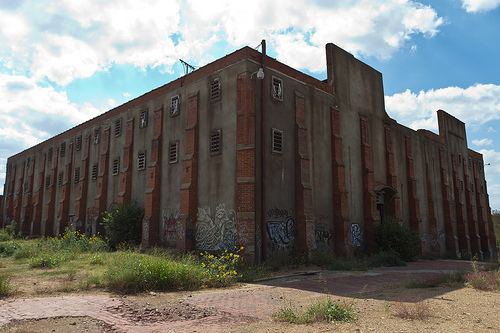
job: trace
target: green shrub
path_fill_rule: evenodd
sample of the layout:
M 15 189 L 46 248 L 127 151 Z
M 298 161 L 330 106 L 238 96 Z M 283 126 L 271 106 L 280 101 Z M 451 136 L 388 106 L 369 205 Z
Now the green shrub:
M 135 205 L 125 205 L 120 205 L 110 211 L 103 212 L 102 221 L 106 234 L 106 239 L 109 245 L 112 249 L 116 249 L 121 243 L 132 244 L 139 244 L 141 240 L 142 222 L 143 216 L 144 214 L 143 209 Z
M 272 315 L 276 320 L 286 322 L 297 324 L 308 324 L 318 322 L 351 322 L 355 320 L 355 315 L 353 307 L 348 304 L 338 304 L 334 302 L 329 297 L 326 300 L 317 302 L 310 305 L 305 312 L 299 312 L 292 306 L 285 307 Z
M 8 233 L 6 229 L 0 229 L 0 242 L 12 240 L 13 238 L 13 236 L 12 235 Z
M 420 240 L 418 235 L 412 231 L 405 225 L 401 224 L 395 219 L 388 219 L 376 227 L 376 238 L 379 249 L 383 251 L 393 251 L 399 254 L 400 258 L 405 261 L 411 261 L 416 259 L 420 255 L 421 251 Z
M 197 263 L 189 260 L 181 261 L 174 261 L 170 259 L 130 252 L 120 253 L 114 257 L 112 263 L 105 274 L 105 283 L 110 290 L 122 293 L 132 293 L 155 290 L 158 291 L 181 290 L 192 290 L 201 287 L 205 280 L 206 275 L 202 267 Z
M 19 247 L 17 243 L 13 241 L 3 241 L 5 242 L 0 242 L 0 257 L 9 257 L 13 255 Z
M 57 267 L 60 265 L 64 258 L 62 255 L 58 254 L 42 254 L 39 256 L 35 257 L 31 259 L 30 263 L 30 267 L 33 268 L 40 268 L 45 269 L 45 268 L 49 269 Z
M 9 279 L 6 276 L 0 275 L 0 298 L 9 296 L 10 295 L 12 290 Z
M 90 258 L 90 264 L 93 265 L 103 265 L 104 263 L 104 261 L 101 255 L 95 254 Z

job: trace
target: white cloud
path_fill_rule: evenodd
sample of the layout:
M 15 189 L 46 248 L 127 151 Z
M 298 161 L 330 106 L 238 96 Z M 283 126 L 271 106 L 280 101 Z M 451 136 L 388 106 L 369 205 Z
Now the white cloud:
M 470 13 L 484 12 L 496 9 L 500 4 L 500 0 L 462 0 L 462 5 L 465 10 Z
M 437 130 L 437 122 L 435 110 L 442 109 L 463 121 L 469 126 L 475 126 L 483 124 L 491 120 L 500 119 L 500 85 L 488 84 L 477 84 L 466 88 L 451 87 L 425 91 L 414 93 L 409 90 L 389 96 L 385 97 L 386 108 L 389 114 L 401 123 L 409 126 L 414 129 L 423 128 L 433 130 Z
M 496 151 L 492 149 L 484 149 L 479 151 L 483 156 L 485 166 L 484 166 L 487 183 L 488 193 L 490 197 L 490 205 L 492 209 L 500 209 L 500 152 Z
M 493 142 L 492 140 L 487 138 L 482 138 L 484 139 L 476 139 L 472 140 L 472 142 L 475 146 L 479 147 L 490 146 L 494 143 Z
M 321 0 L 273 1 L 259 0 L 248 2 L 225 0 L 204 1 L 190 0 L 153 0 L 146 2 L 130 0 L 91 0 L 83 1 L 61 0 L 26 0 L 14 8 L 0 8 L 0 44 L 5 46 L 0 51 L 0 62 L 11 69 L 34 76 L 37 80 L 46 78 L 61 85 L 66 85 L 75 79 L 88 77 L 114 64 L 130 64 L 140 67 L 153 66 L 169 71 L 178 58 L 194 59 L 194 63 L 201 64 L 208 59 L 205 52 L 218 41 L 226 40 L 231 48 L 246 45 L 254 46 L 263 38 L 268 39 L 282 61 L 314 71 L 324 70 L 324 45 L 328 42 L 333 42 L 357 55 L 362 54 L 385 58 L 389 57 L 416 34 L 433 37 L 444 22 L 432 7 L 408 0 L 387 0 L 383 1 L 355 0 L 328 2 Z

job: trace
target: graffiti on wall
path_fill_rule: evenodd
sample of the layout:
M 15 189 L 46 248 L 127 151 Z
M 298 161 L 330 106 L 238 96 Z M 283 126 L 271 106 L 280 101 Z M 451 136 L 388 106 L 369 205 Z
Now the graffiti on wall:
M 215 214 L 212 215 L 210 208 L 199 208 L 198 211 L 196 226 L 196 248 L 203 250 L 219 250 L 232 248 L 236 246 L 236 214 L 234 210 L 226 209 L 225 204 L 219 204 L 215 210 Z
M 328 248 L 332 245 L 333 235 L 331 231 L 327 228 L 326 224 L 321 223 L 317 223 L 315 229 L 315 236 L 316 246 L 319 248 Z
M 95 227 L 96 222 L 99 216 L 99 211 L 94 207 L 89 207 L 87 208 L 86 219 L 85 228 L 85 232 L 87 235 L 91 235 L 94 233 Z
M 353 247 L 360 247 L 362 244 L 362 233 L 360 225 L 356 223 L 352 224 L 351 225 L 351 243 Z
M 179 211 L 163 210 L 162 215 L 162 219 L 164 234 L 164 241 L 168 243 L 175 243 L 177 240 L 182 238 L 182 226 L 181 222 L 179 218 L 180 216 Z
M 286 249 L 290 247 L 293 243 L 295 236 L 295 219 L 287 210 L 283 209 L 273 208 L 268 211 L 266 215 L 268 236 L 274 250 L 275 249 Z

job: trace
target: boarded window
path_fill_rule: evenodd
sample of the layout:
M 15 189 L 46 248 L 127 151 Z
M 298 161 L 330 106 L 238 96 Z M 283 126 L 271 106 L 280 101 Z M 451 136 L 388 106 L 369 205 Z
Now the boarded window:
M 45 181 L 45 188 L 49 188 L 51 184 L 51 179 L 50 175 L 48 176 L 46 176 Z
M 122 119 L 120 118 L 118 119 L 116 119 L 114 123 L 114 133 L 115 137 L 119 137 L 121 135 L 122 129 Z
M 170 164 L 177 163 L 178 161 L 178 151 L 179 143 L 178 141 L 174 141 L 169 143 L 169 162 Z
M 281 154 L 283 151 L 283 131 L 273 128 L 272 131 L 272 152 Z
M 218 130 L 213 130 L 210 135 L 210 142 L 209 146 L 211 155 L 216 155 L 221 153 L 222 151 L 222 130 L 220 129 L 216 129 Z
M 145 169 L 146 165 L 146 153 L 144 152 L 139 152 L 138 155 L 137 162 L 137 166 L 138 170 L 142 170 Z
M 94 131 L 94 144 L 99 144 L 100 140 L 100 128 L 96 128 Z
M 140 128 L 144 128 L 147 127 L 148 121 L 148 110 L 144 110 L 140 112 L 139 122 L 139 126 Z
M 59 172 L 58 177 L 58 185 L 60 188 L 63 184 L 63 172 Z
M 82 147 L 82 136 L 80 135 L 81 136 L 77 136 L 75 140 L 75 147 L 76 151 L 80 151 Z
M 113 160 L 112 169 L 112 175 L 116 176 L 117 175 L 119 174 L 120 168 L 120 159 L 119 157 Z
M 280 79 L 276 77 L 273 77 L 272 80 L 272 95 L 274 99 L 281 101 L 283 100 L 283 81 Z
M 91 174 L 91 178 L 92 180 L 96 180 L 98 175 L 98 165 L 97 163 L 92 165 Z
M 76 167 L 74 173 L 74 182 L 75 184 L 79 182 L 80 180 L 80 167 Z
M 66 142 L 62 142 L 64 143 L 61 143 L 60 148 L 60 155 L 61 157 L 65 157 L 66 147 Z
M 217 78 L 213 78 L 210 83 L 210 101 L 213 102 L 220 100 L 221 96 L 221 82 L 219 77 L 215 77 Z
M 180 99 L 179 95 L 176 95 L 171 98 L 170 116 L 172 117 L 177 116 L 180 112 Z

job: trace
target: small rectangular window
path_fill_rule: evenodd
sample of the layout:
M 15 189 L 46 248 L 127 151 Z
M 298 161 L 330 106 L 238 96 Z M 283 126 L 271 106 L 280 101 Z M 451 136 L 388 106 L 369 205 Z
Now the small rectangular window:
M 210 83 L 210 101 L 213 102 L 218 101 L 221 97 L 221 82 L 219 77 L 215 77 L 217 78 L 213 78 Z
M 137 166 L 138 170 L 142 170 L 145 169 L 146 165 L 146 153 L 144 152 L 139 152 L 138 155 L 137 162 Z
M 112 175 L 115 176 L 119 174 L 120 168 L 120 159 L 119 157 L 113 160 L 112 171 Z
M 66 147 L 66 142 L 62 142 L 64 143 L 61 143 L 60 148 L 60 157 L 65 157 Z
M 114 123 L 114 133 L 115 137 L 119 137 L 121 135 L 122 127 L 122 119 L 120 118 L 118 119 L 116 119 Z
M 96 128 L 94 131 L 94 144 L 99 144 L 100 140 L 100 128 Z
M 177 116 L 180 112 L 180 99 L 179 95 L 176 95 L 171 98 L 170 116 L 172 117 Z
M 210 150 L 210 154 L 212 155 L 216 155 L 221 153 L 222 151 L 222 130 L 220 129 L 216 129 L 218 130 L 213 130 L 210 135 L 210 146 L 209 144 Z
M 91 174 L 91 178 L 92 180 L 96 180 L 98 175 L 98 165 L 97 163 L 92 165 Z
M 80 180 L 80 167 L 76 167 L 74 173 L 74 183 L 77 184 Z
M 53 147 L 49 148 L 48 153 L 48 157 L 47 155 L 48 162 L 51 162 L 52 161 L 53 153 L 53 148 L 51 148 Z
M 45 188 L 49 188 L 51 184 L 51 178 L 49 174 L 47 177 L 46 175 L 45 182 Z
M 81 136 L 77 136 L 75 140 L 75 147 L 76 151 L 80 151 L 82 147 L 82 136 L 80 135 Z
M 140 112 L 139 125 L 140 128 L 145 128 L 147 126 L 148 122 L 148 110 L 144 110 Z
M 63 172 L 59 172 L 58 177 L 58 185 L 60 188 L 63 184 Z
M 273 128 L 272 131 L 272 152 L 281 154 L 283 151 L 283 131 Z
M 283 81 L 280 79 L 276 77 L 272 77 L 272 95 L 274 99 L 281 101 L 283 101 Z
M 178 161 L 178 151 L 179 143 L 178 141 L 174 141 L 169 143 L 169 162 L 170 164 L 177 163 Z

